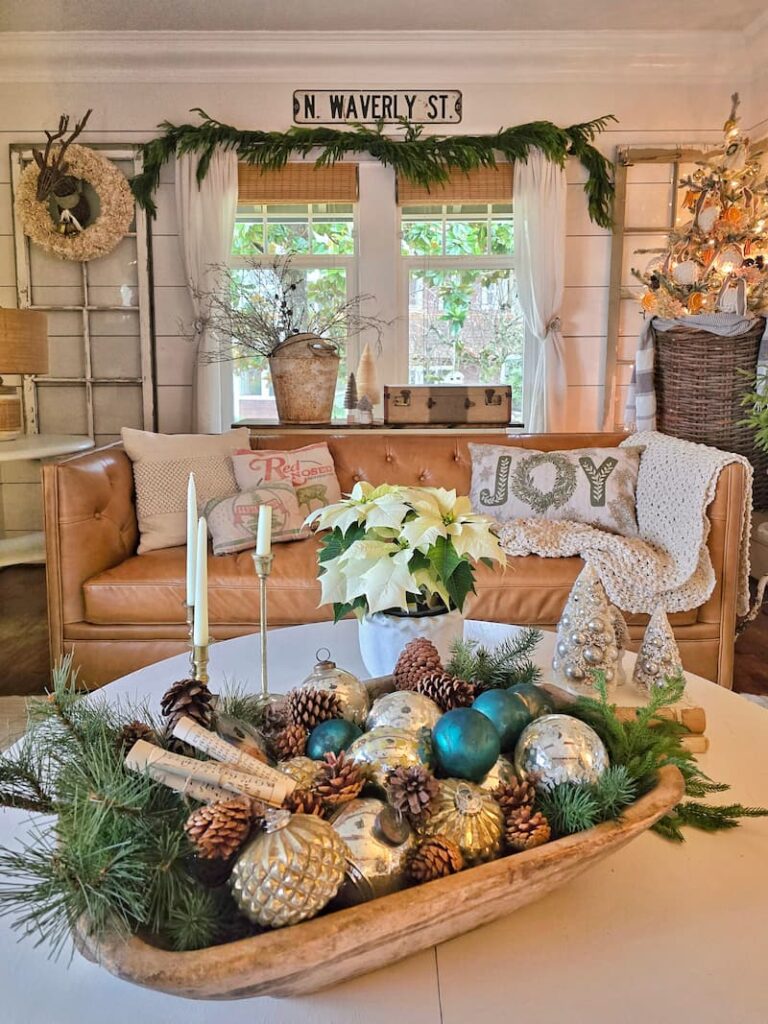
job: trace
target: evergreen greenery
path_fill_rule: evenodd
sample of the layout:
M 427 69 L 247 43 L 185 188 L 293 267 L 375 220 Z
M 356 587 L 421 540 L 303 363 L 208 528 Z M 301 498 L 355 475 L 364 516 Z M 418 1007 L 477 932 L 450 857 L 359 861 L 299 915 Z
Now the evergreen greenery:
M 454 168 L 466 172 L 480 167 L 495 166 L 499 154 L 505 161 L 526 160 L 531 149 L 539 148 L 549 160 L 562 166 L 569 154 L 579 160 L 588 173 L 585 189 L 591 219 L 601 226 L 611 227 L 614 188 L 610 161 L 593 145 L 595 139 L 616 117 L 609 115 L 563 129 L 546 120 L 504 129 L 489 135 L 423 135 L 423 128 L 401 120 L 402 139 L 385 135 L 383 121 L 373 127 L 358 125 L 346 130 L 324 127 L 293 127 L 285 132 L 244 131 L 211 118 L 200 108 L 193 109 L 203 123 L 175 125 L 165 121 L 159 126 L 163 134 L 140 146 L 144 170 L 130 182 L 137 203 L 153 215 L 157 212 L 154 199 L 163 165 L 175 155 L 198 153 L 197 179 L 204 180 L 214 153 L 219 148 L 234 150 L 239 160 L 266 169 L 280 169 L 294 156 L 305 157 L 314 150 L 320 150 L 317 166 L 331 165 L 349 154 L 368 153 L 409 180 L 427 187 L 445 182 Z
M 531 655 L 542 638 L 542 632 L 534 628 L 527 628 L 504 641 L 492 650 L 480 645 L 477 641 L 460 639 L 454 642 L 451 649 L 452 656 L 445 670 L 455 676 L 478 684 L 481 689 L 504 688 L 523 682 L 536 683 L 541 677 L 541 670 L 531 661 Z
M 679 723 L 659 716 L 660 709 L 676 703 L 682 695 L 685 685 L 684 676 L 668 677 L 663 685 L 654 688 L 646 706 L 638 709 L 636 717 L 629 721 L 620 721 L 615 712 L 615 705 L 609 704 L 604 673 L 597 671 L 593 673 L 597 697 L 580 697 L 566 711 L 592 726 L 606 745 L 613 770 L 613 776 L 606 780 L 607 787 L 571 786 L 566 788 L 586 791 L 601 804 L 604 817 L 614 817 L 625 806 L 654 786 L 660 769 L 666 765 L 675 765 L 683 775 L 687 797 L 702 797 L 729 789 L 727 785 L 714 782 L 703 773 L 696 763 L 695 758 L 680 742 L 688 730 Z M 736 827 L 742 817 L 768 816 L 768 809 L 745 807 L 739 804 L 716 806 L 690 801 L 677 806 L 654 826 L 654 831 L 667 838 L 683 842 L 682 826 L 689 826 L 711 831 Z M 556 822 L 577 823 L 578 816 L 568 810 L 577 802 L 572 795 L 561 791 L 565 787 L 557 787 L 553 794 L 541 797 L 542 807 L 550 806 Z M 629 783 L 635 788 L 635 793 L 627 800 Z M 624 769 L 620 777 L 616 772 L 617 768 Z M 602 789 L 603 797 L 595 796 Z M 592 822 L 581 827 L 591 827 Z

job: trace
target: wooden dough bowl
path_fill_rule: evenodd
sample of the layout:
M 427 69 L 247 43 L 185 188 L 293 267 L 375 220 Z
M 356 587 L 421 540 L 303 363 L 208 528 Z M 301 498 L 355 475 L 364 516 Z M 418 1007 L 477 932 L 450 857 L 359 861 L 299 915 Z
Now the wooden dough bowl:
M 605 822 L 595 828 L 428 883 L 295 925 L 224 945 L 182 954 L 156 948 L 136 935 L 126 939 L 107 937 L 98 942 L 80 931 L 75 939 L 82 954 L 119 978 L 144 987 L 191 999 L 226 1000 L 259 996 L 288 997 L 308 994 L 385 966 L 503 916 L 544 896 L 640 835 L 680 801 L 684 791 L 684 780 L 676 767 L 663 767 L 655 788 L 626 809 L 620 821 Z

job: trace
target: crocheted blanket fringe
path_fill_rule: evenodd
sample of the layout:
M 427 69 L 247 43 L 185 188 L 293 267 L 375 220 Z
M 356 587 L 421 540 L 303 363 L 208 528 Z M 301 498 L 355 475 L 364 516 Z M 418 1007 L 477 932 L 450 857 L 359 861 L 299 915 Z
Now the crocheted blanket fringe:
M 595 567 L 610 599 L 626 612 L 651 614 L 660 604 L 667 612 L 686 611 L 702 606 L 711 595 L 717 582 L 706 542 L 711 528 L 706 512 L 713 499 L 721 470 L 737 461 L 744 466 L 747 479 L 738 572 L 737 614 L 746 615 L 749 610 L 749 541 L 751 529 L 752 466 L 744 457 L 652 431 L 636 433 L 622 442 L 622 447 L 642 447 L 636 494 L 639 537 L 622 537 L 578 522 L 520 518 L 503 525 L 500 534 L 502 549 L 511 556 L 534 554 L 546 557 L 580 556 Z

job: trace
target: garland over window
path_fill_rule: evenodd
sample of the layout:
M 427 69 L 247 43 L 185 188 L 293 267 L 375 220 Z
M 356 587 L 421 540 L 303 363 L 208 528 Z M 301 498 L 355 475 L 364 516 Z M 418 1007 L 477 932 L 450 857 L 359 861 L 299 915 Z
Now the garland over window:
M 294 154 L 305 157 L 314 149 L 320 150 L 317 166 L 329 165 L 349 154 L 367 153 L 412 182 L 426 187 L 446 182 L 452 168 L 467 172 L 482 166 L 496 166 L 497 154 L 507 161 L 526 160 L 532 147 L 540 149 L 549 160 L 563 166 L 568 155 L 580 160 L 588 174 L 584 187 L 591 219 L 601 227 L 610 227 L 614 189 L 610 161 L 591 143 L 616 117 L 609 115 L 563 129 L 546 120 L 504 129 L 489 135 L 422 135 L 423 128 L 402 121 L 403 138 L 385 136 L 383 122 L 371 129 L 360 125 L 345 131 L 328 128 L 293 127 L 286 132 L 243 131 L 210 118 L 202 109 L 193 109 L 203 119 L 201 125 L 161 123 L 163 134 L 140 147 L 145 170 L 131 181 L 137 203 L 153 215 L 156 211 L 154 200 L 162 166 L 176 154 L 199 153 L 197 180 L 203 181 L 216 148 L 234 149 L 240 161 L 269 169 L 281 169 Z

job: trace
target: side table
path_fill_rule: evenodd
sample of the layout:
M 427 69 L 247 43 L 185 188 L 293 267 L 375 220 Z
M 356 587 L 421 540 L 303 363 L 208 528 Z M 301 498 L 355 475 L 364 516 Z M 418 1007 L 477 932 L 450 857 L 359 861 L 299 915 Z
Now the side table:
M 0 442 L 0 464 L 16 461 L 38 461 L 43 462 L 56 457 L 88 450 L 95 446 L 94 440 L 88 436 L 36 434 L 23 436 L 11 441 Z M 0 537 L 0 568 L 18 564 L 34 564 L 45 563 L 45 554 L 44 534 L 40 532 L 31 532 L 9 537 Z

